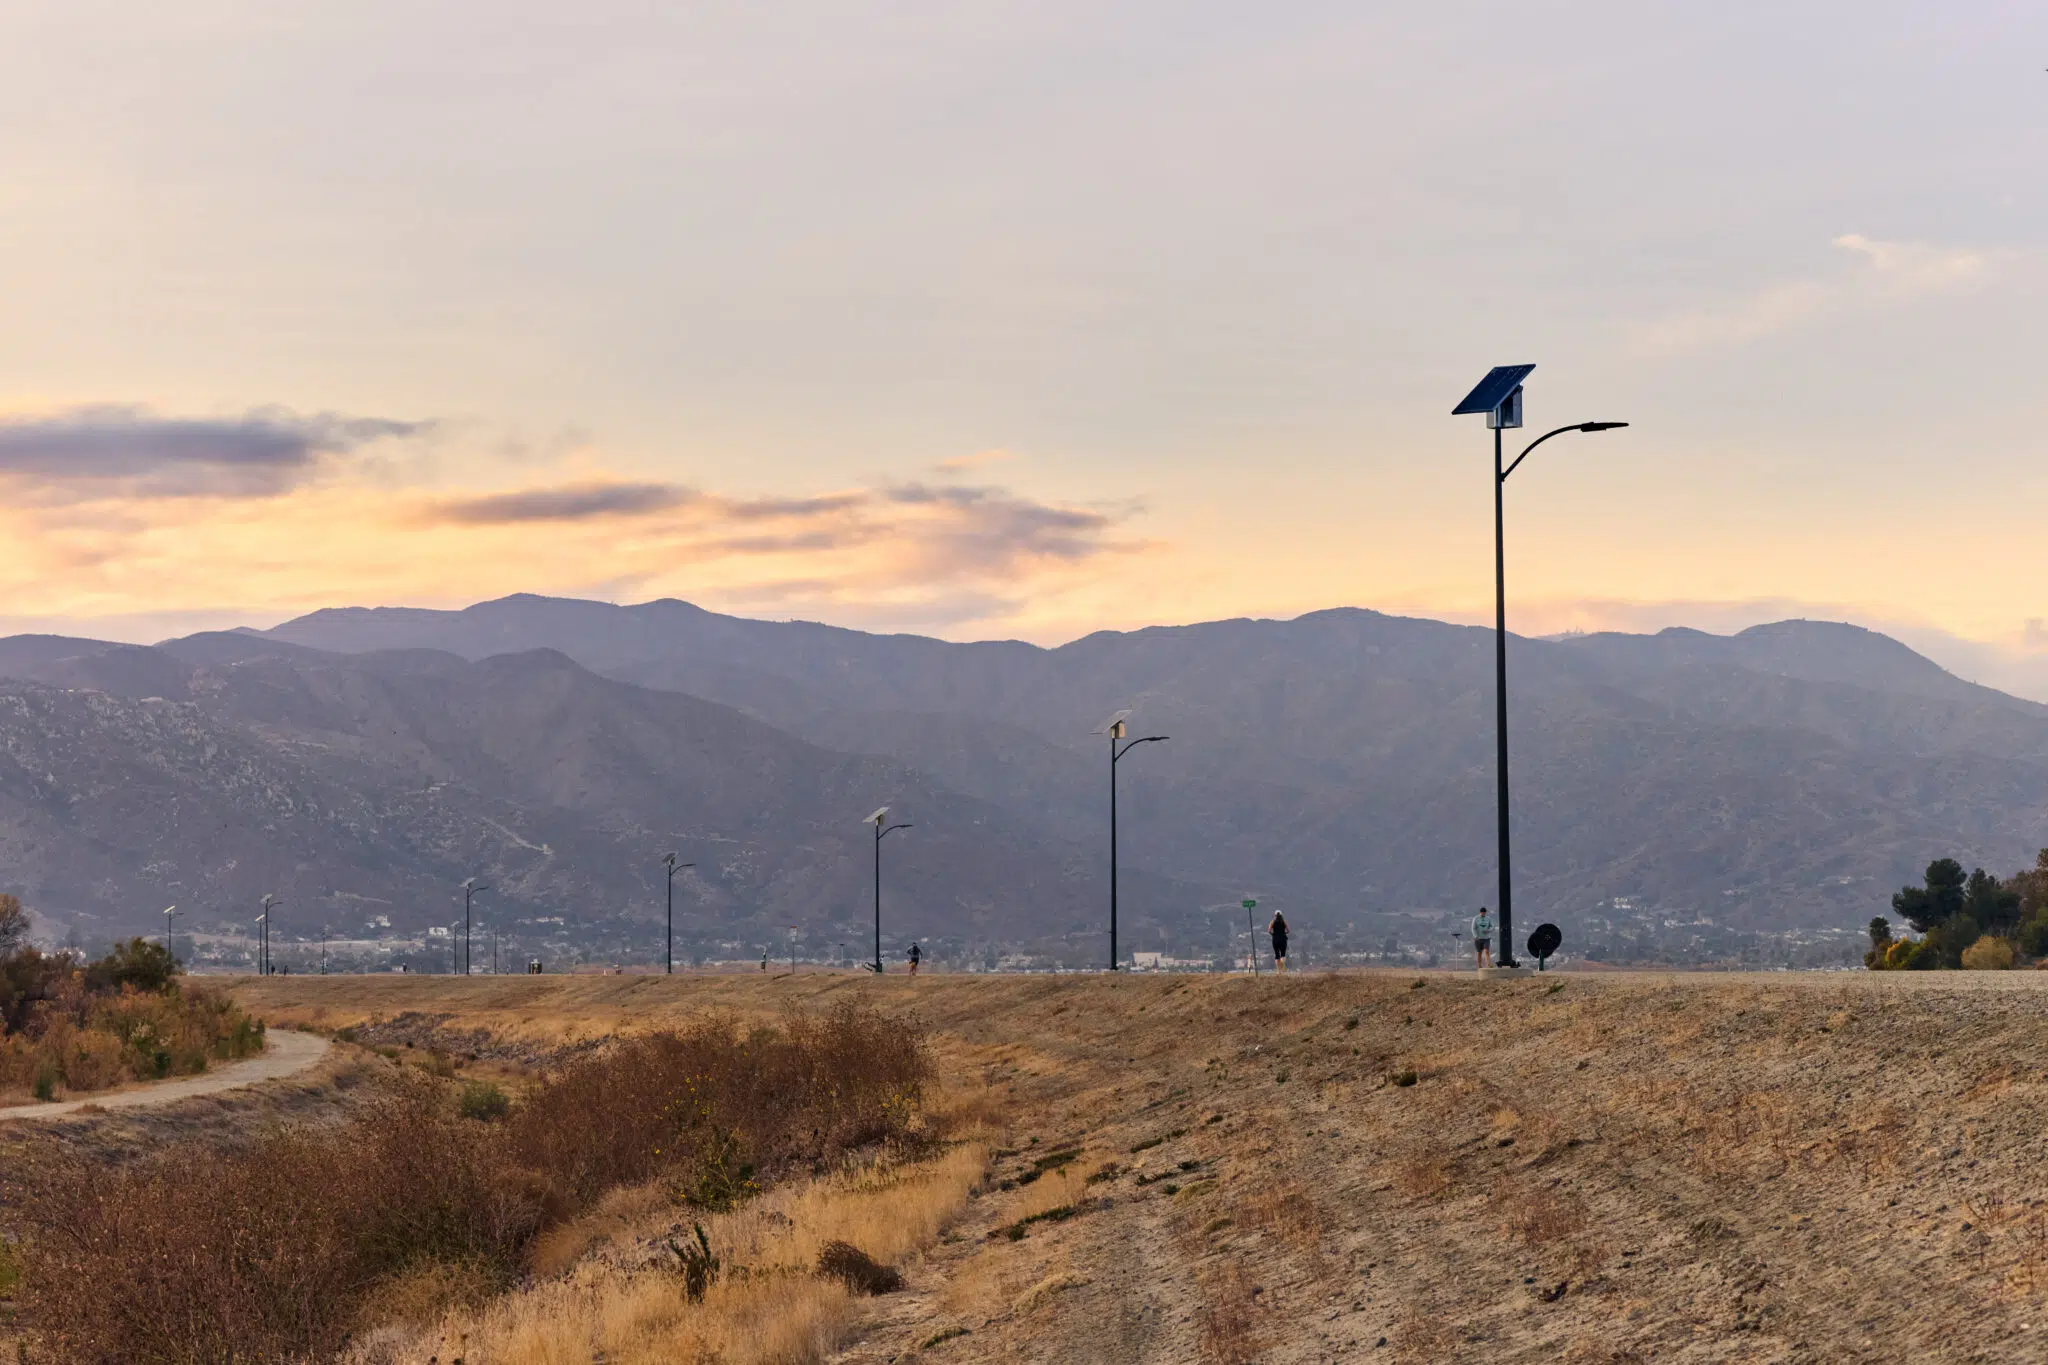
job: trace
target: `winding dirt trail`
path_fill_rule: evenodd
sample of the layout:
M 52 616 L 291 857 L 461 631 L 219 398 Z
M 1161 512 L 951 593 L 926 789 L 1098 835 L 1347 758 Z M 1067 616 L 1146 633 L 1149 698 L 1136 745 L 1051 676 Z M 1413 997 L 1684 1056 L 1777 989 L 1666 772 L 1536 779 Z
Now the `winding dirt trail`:
M 54 1103 L 40 1103 L 0 1108 L 0 1122 L 12 1120 L 49 1120 L 74 1114 L 91 1105 L 104 1110 L 146 1108 L 290 1077 L 319 1063 L 329 1051 L 329 1039 L 313 1033 L 281 1029 L 270 1032 L 264 1054 L 210 1070 L 199 1075 L 153 1083 L 131 1089 L 93 1095 L 83 1099 Z

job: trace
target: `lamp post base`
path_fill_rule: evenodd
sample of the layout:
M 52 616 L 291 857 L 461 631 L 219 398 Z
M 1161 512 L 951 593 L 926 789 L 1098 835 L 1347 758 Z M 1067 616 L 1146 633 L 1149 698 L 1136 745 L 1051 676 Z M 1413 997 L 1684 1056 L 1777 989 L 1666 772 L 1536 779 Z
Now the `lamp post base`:
M 1492 966 L 1474 969 L 1476 977 L 1481 980 L 1516 979 L 1532 974 L 1528 968 L 1520 966 Z

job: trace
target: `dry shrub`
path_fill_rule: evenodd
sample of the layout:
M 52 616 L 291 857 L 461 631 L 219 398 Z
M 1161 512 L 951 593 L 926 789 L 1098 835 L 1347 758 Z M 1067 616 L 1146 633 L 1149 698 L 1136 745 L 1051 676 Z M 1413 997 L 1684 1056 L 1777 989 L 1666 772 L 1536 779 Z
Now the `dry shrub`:
M 1441 1317 L 1418 1313 L 1410 1315 L 1395 1333 L 1394 1340 L 1395 1360 L 1420 1364 L 1437 1365 L 1451 1357 L 1459 1342 L 1460 1333 L 1452 1323 Z
M 671 1365 L 672 1361 L 725 1365 L 815 1365 L 843 1343 L 854 1319 L 853 1299 L 843 1282 L 812 1273 L 821 1249 L 834 1240 L 854 1242 L 880 1260 L 899 1262 L 931 1242 L 962 1209 L 987 1172 L 987 1148 L 961 1147 L 926 1161 L 842 1173 L 777 1191 L 730 1213 L 703 1218 L 708 1240 L 726 1269 L 694 1304 L 672 1262 L 641 1257 L 637 1250 L 672 1233 L 676 1212 L 671 1204 L 621 1192 L 583 1222 L 603 1221 L 606 1232 L 566 1274 L 504 1297 L 478 1312 L 452 1315 L 432 1334 L 373 1353 L 367 1346 L 348 1357 L 349 1365 L 422 1365 L 459 1356 L 496 1365 L 549 1365 L 603 1359 L 613 1365 Z
M 1260 1343 L 1253 1286 L 1241 1267 L 1232 1265 L 1217 1273 L 1203 1278 L 1200 1284 L 1202 1302 L 1198 1311 L 1201 1347 L 1205 1358 L 1219 1365 L 1253 1365 Z
M 1961 954 L 1961 964 L 1967 970 L 2007 970 L 2014 966 L 2015 954 L 2011 943 L 2006 939 L 1990 935 L 1983 935 Z
M 848 1001 L 821 1018 L 794 1012 L 780 1030 L 756 1029 L 742 1039 L 733 1020 L 712 1015 L 672 1032 L 630 1039 L 577 1061 L 539 1086 L 510 1120 L 510 1141 L 520 1164 L 549 1172 L 578 1203 L 586 1203 L 608 1189 L 646 1179 L 658 1170 L 680 1167 L 678 1193 L 697 1205 L 722 1211 L 755 1191 L 758 1176 L 820 1168 L 842 1152 L 908 1135 L 932 1068 L 921 1028 Z
M 29 1174 L 31 1196 L 20 1201 L 27 1236 L 21 1319 L 50 1359 L 81 1363 L 285 1358 L 338 1345 L 363 1299 L 379 1281 L 434 1260 L 512 1271 L 520 1244 L 540 1224 L 542 1209 L 531 1191 L 502 1183 L 503 1171 L 429 1092 L 415 1085 L 382 1102 L 374 1117 L 341 1132 L 272 1134 L 240 1154 L 200 1148 L 110 1172 L 67 1150 L 47 1154 Z
M 850 1292 L 858 1295 L 875 1296 L 897 1292 L 903 1287 L 902 1275 L 893 1268 L 879 1263 L 859 1248 L 845 1241 L 834 1240 L 826 1243 L 820 1250 L 816 1267 L 819 1275 L 844 1282 Z
M 1587 1227 L 1588 1217 L 1584 1202 L 1574 1195 L 1547 1188 L 1539 1188 L 1516 1199 L 1506 1223 L 1508 1233 L 1528 1247 L 1539 1248 L 1576 1236 Z
M 1434 1152 L 1421 1152 L 1404 1159 L 1396 1169 L 1394 1180 L 1396 1188 L 1412 1200 L 1435 1200 L 1447 1195 L 1453 1184 L 1453 1163 L 1448 1156 Z
M 61 1151 L 9 1179 L 27 1231 L 21 1319 L 48 1359 L 79 1364 L 290 1359 L 334 1350 L 379 1289 L 440 1264 L 501 1287 L 518 1276 L 537 1234 L 622 1183 L 659 1176 L 693 1197 L 746 1193 L 754 1165 L 777 1172 L 832 1161 L 851 1148 L 909 1134 L 928 1063 L 918 1029 L 851 1005 L 821 1019 L 793 1018 L 783 1030 L 741 1036 L 719 1019 L 581 1058 L 538 1089 L 501 1124 L 461 1120 L 443 1086 L 411 1071 L 354 1123 L 317 1132 L 273 1132 L 243 1151 L 182 1150 L 111 1172 Z
M 1306 1255 L 1320 1254 L 1325 1226 L 1323 1214 L 1306 1187 L 1299 1182 L 1288 1181 L 1265 1189 L 1236 1205 L 1236 1219 L 1241 1223 L 1258 1228 L 1283 1243 Z

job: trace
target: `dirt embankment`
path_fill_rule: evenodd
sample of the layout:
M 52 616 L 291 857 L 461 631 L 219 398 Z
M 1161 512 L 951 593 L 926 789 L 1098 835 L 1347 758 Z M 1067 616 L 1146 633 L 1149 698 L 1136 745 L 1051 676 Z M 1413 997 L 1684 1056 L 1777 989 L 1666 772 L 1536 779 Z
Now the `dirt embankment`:
M 246 983 L 237 994 L 271 1020 L 337 1027 L 413 1012 L 540 1048 L 645 1027 L 710 1007 L 764 1014 L 849 991 L 921 1012 L 934 1029 L 950 1082 L 1000 1109 L 1010 1130 L 993 1188 L 897 1294 L 879 1300 L 847 1361 L 1585 1361 L 1775 1361 L 2034 1360 L 2048 1352 L 2048 981 L 2034 973 L 1938 976 L 1712 977 L 1561 974 L 1490 984 L 1440 974 L 1273 978 L 707 978 L 295 979 Z

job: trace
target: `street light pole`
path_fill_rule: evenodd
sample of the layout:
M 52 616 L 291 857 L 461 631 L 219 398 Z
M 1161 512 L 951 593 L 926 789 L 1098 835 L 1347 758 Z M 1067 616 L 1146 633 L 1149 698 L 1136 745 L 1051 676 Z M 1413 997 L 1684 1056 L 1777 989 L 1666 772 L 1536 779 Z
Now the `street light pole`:
M 878 975 L 884 974 L 880 940 L 881 868 L 881 842 L 889 833 L 914 827 L 907 823 L 884 826 L 889 807 L 885 806 L 874 812 L 867 820 L 874 825 L 873 900 L 874 926 L 874 960 L 871 969 Z
M 173 945 L 173 920 L 177 907 L 175 903 L 161 912 L 165 918 L 165 953 L 175 960 Z
M 1123 743 L 1129 711 L 1120 711 L 1109 719 L 1097 732 L 1108 735 L 1110 758 L 1110 801 L 1109 816 L 1110 890 L 1109 971 L 1119 970 L 1118 937 L 1119 880 L 1117 822 L 1118 766 L 1125 755 L 1140 744 L 1168 740 L 1168 735 L 1148 736 Z
M 260 974 L 266 976 L 271 973 L 271 957 L 269 944 L 271 925 L 275 907 L 283 903 L 274 894 L 266 893 L 262 900 L 263 913 L 258 921 L 262 924 Z
M 470 877 L 462 885 L 465 895 L 465 910 L 460 973 L 466 976 L 472 974 L 473 964 L 471 943 L 472 929 L 472 906 L 473 896 L 476 892 L 489 890 L 489 886 L 477 884 L 476 878 Z
M 667 913 L 666 968 L 667 974 L 673 974 L 673 877 L 679 869 L 695 867 L 693 862 L 677 862 L 677 853 L 671 852 L 664 856 L 667 879 Z
M 1485 413 L 1488 426 L 1494 431 L 1496 551 L 1496 671 L 1497 845 L 1500 954 L 1499 966 L 1516 967 L 1513 944 L 1508 743 L 1507 639 L 1505 617 L 1504 482 L 1533 450 L 1551 438 L 1570 432 L 1592 433 L 1626 427 L 1626 422 L 1585 422 L 1553 429 L 1529 443 L 1515 459 L 1503 467 L 1503 430 L 1522 427 L 1523 383 L 1534 365 L 1495 367 L 1454 410 L 1454 415 Z

